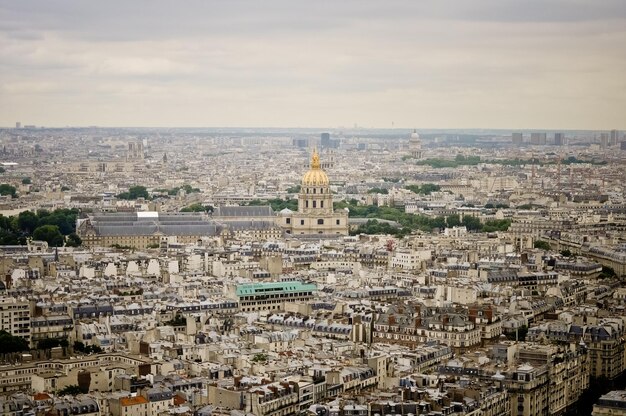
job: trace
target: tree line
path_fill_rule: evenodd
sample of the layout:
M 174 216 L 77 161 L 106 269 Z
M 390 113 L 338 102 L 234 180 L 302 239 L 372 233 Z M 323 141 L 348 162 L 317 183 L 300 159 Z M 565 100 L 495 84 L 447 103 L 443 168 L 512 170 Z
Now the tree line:
M 496 164 L 506 166 L 518 166 L 534 164 L 539 166 L 550 165 L 554 165 L 559 162 L 555 160 L 545 160 L 537 158 L 525 159 L 516 158 L 512 159 L 483 160 L 478 156 L 464 156 L 459 154 L 452 160 L 448 159 L 434 158 L 420 160 L 414 163 L 423 166 L 429 166 L 435 168 L 455 168 L 461 166 L 475 166 L 479 164 Z M 608 162 L 602 161 L 577 159 L 576 157 L 571 156 L 560 161 L 563 165 L 580 164 L 604 165 Z M 411 157 L 404 157 L 405 160 Z
M 367 206 L 357 205 L 357 200 L 341 201 L 335 204 L 335 209 L 341 209 L 348 208 L 350 217 L 359 218 L 372 218 L 366 223 L 361 225 L 351 233 L 356 234 L 390 234 L 401 237 L 417 230 L 431 232 L 435 229 L 442 229 L 447 227 L 464 226 L 470 231 L 477 232 L 507 231 L 512 221 L 507 219 L 501 220 L 490 220 L 483 223 L 476 217 L 464 216 L 462 220 L 458 214 L 436 217 L 418 214 L 411 214 L 394 207 L 380 207 L 371 205 Z M 377 221 L 378 218 L 398 223 L 400 227 L 395 227 L 389 223 Z
M 180 190 L 184 190 L 188 194 L 201 192 L 199 188 L 195 188 L 190 185 L 186 184 L 180 187 L 175 187 L 170 189 L 162 188 L 155 189 L 152 191 L 153 195 L 150 194 L 145 186 L 138 185 L 136 186 L 131 186 L 128 191 L 116 195 L 117 199 L 130 200 L 135 200 L 141 198 L 148 200 L 155 198 L 168 198 L 177 195 Z
M 79 213 L 77 209 L 67 209 L 63 208 L 52 211 L 45 210 L 29 211 L 23 211 L 19 215 L 6 217 L 0 214 L 0 245 L 25 245 L 28 238 L 45 241 L 51 246 L 58 247 L 63 245 L 76 247 L 81 245 L 82 241 L 76 233 L 76 220 Z

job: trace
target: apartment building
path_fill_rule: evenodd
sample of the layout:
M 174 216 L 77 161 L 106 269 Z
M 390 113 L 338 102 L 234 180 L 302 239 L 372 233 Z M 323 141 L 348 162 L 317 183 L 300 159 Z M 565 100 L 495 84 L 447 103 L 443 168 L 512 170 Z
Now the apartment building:
M 0 330 L 5 331 L 11 335 L 23 338 L 27 341 L 31 342 L 31 314 L 29 301 L 25 300 L 19 300 L 13 297 L 2 297 L 0 300 Z
M 245 312 L 249 312 L 262 310 L 275 311 L 284 310 L 284 304 L 287 302 L 305 302 L 311 300 L 317 289 L 316 285 L 303 283 L 298 281 L 288 281 L 284 282 L 273 282 L 244 284 L 236 286 L 236 297 L 238 298 L 240 309 Z

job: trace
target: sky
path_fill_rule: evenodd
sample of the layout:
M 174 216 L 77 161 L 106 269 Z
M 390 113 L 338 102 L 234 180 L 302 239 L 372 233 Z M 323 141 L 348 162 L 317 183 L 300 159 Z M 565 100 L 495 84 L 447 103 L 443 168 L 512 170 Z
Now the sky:
M 16 122 L 46 126 L 245 127 L 361 127 L 384 128 L 626 129 L 626 0 L 341 0 L 223 0 L 109 0 L 105 1 L 61 0 L 0 0 L 0 126 L 14 126 Z

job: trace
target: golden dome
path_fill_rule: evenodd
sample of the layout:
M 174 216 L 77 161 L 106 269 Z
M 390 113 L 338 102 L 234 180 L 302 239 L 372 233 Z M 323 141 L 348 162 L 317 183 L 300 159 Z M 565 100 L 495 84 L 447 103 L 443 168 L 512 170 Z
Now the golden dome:
M 302 186 L 325 186 L 329 185 L 329 180 L 325 172 L 321 169 L 321 165 L 319 156 L 316 149 L 314 151 L 311 160 L 311 167 L 309 171 L 303 176 L 302 181 Z

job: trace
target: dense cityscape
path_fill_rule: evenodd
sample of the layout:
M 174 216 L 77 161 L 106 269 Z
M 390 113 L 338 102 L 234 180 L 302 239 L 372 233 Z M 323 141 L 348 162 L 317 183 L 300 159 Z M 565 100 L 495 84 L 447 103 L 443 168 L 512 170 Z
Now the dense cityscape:
M 0 416 L 626 416 L 626 0 L 550 0 L 227 0 L 0 0 Z
M 1 348 L 0 385 L 2 412 L 7 415 L 493 415 L 626 414 L 626 396 L 624 392 L 626 279 L 626 141 L 620 131 L 470 131 L 259 129 L 164 129 L 46 128 L 18 125 L 0 131 L 1 196 Z

